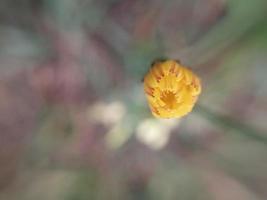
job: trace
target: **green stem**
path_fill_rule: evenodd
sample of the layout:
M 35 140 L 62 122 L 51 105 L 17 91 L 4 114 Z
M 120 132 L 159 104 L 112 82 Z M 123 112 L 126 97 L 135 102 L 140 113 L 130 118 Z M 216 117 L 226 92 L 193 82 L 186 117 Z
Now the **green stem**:
M 218 114 L 212 111 L 207 108 L 200 105 L 196 105 L 195 110 L 197 114 L 199 114 L 215 124 L 225 129 L 232 129 L 236 130 L 236 132 L 246 136 L 250 138 L 264 143 L 265 144 L 267 144 L 267 136 L 257 130 L 256 130 L 248 125 L 235 120 L 229 117 Z

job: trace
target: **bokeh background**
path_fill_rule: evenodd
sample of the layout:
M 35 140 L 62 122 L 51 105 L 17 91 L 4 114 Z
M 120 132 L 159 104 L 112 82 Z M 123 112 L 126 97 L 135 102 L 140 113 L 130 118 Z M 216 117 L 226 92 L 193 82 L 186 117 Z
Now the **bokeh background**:
M 267 200 L 267 7 L 267 0 L 6 0 L 0 0 L 0 200 L 7 200 L 189 200 Z M 154 59 L 163 57 L 178 59 L 197 73 L 202 79 L 203 91 L 198 102 L 192 113 L 182 119 L 162 120 L 153 118 L 150 112 L 143 92 L 142 79 Z

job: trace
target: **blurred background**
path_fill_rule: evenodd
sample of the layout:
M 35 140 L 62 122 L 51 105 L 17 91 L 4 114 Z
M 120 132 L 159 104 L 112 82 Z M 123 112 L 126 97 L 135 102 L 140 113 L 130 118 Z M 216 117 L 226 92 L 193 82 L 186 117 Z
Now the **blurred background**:
M 263 200 L 267 199 L 267 25 L 267 0 L 80 0 L 0 0 L 0 200 L 9 200 L 173 200 Z M 202 79 L 203 91 L 192 113 L 181 119 L 161 120 L 152 117 L 145 98 L 141 80 L 154 59 L 162 57 L 177 59 L 197 73 Z

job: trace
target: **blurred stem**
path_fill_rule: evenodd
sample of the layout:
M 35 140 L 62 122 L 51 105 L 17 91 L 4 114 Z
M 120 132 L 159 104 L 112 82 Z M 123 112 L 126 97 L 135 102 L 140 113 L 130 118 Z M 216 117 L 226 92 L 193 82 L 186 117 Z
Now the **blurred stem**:
M 267 136 L 266 136 L 262 133 L 256 130 L 250 126 L 246 124 L 240 122 L 230 118 L 231 117 L 224 116 L 216 113 L 207 108 L 200 105 L 196 105 L 195 110 L 196 112 L 210 121 L 219 126 L 225 129 L 233 129 L 235 130 L 242 135 L 246 136 L 257 141 L 262 142 L 267 145 Z

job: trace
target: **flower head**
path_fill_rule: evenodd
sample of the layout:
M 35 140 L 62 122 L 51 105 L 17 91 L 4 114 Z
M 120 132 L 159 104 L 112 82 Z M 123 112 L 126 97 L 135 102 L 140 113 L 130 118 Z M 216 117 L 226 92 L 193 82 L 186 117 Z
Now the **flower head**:
M 150 108 L 152 113 L 155 117 L 164 118 L 178 118 L 183 116 L 189 113 L 192 109 L 198 97 L 201 92 L 201 84 L 199 78 L 190 70 L 183 66 L 179 62 L 172 60 L 168 60 L 164 61 L 157 61 L 153 63 L 151 68 L 144 78 L 144 88 Z

